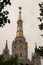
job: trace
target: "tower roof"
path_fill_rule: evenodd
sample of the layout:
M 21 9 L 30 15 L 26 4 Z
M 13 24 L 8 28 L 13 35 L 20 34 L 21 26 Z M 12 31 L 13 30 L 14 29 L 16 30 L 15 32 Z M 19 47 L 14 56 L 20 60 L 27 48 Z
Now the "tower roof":
M 7 40 L 6 41 L 5 49 L 8 49 Z
M 35 50 L 37 47 L 37 43 L 35 43 Z
M 21 13 L 21 9 L 23 8 L 19 7 L 19 15 L 17 23 L 17 30 L 16 37 L 20 37 L 18 38 L 23 37 L 23 23 L 22 25 L 23 21 L 22 23 Z
M 35 53 L 37 53 L 37 43 L 35 43 Z

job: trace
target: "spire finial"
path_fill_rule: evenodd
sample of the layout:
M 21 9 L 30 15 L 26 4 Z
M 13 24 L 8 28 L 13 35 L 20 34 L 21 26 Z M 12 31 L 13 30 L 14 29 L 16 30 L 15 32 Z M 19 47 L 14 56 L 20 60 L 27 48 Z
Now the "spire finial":
M 21 20 L 21 9 L 23 8 L 19 7 L 19 16 L 18 20 Z
M 21 7 L 19 7 L 19 17 L 17 23 L 17 32 L 16 37 L 23 37 L 23 27 L 22 22 L 23 24 L 21 16 Z
M 6 44 L 5 49 L 8 49 L 7 43 L 7 39 L 6 41 Z
M 37 43 L 35 43 L 35 48 L 37 48 Z

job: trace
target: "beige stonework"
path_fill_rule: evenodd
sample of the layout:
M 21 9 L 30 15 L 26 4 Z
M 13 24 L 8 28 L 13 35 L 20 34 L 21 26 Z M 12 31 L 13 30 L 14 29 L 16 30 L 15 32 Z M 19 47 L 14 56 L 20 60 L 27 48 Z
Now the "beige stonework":
M 3 57 L 6 61 L 7 60 L 10 58 L 9 51 L 7 43 L 7 39 L 6 42 L 5 49 L 3 51 Z
M 33 65 L 41 65 L 41 59 L 39 55 L 39 54 L 34 53 L 32 56 L 32 61 Z
M 17 54 L 19 59 L 23 59 L 28 58 L 28 47 L 27 42 L 24 42 L 26 41 L 21 38 L 16 38 L 19 40 L 15 41 L 17 40 L 13 41 L 12 46 L 12 56 L 15 56 Z

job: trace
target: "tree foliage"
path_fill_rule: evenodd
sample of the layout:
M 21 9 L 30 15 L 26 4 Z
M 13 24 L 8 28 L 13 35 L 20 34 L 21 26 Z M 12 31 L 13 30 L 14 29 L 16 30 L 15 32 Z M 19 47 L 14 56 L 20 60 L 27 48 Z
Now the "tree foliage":
M 40 48 L 35 49 L 35 53 L 37 53 L 41 56 L 43 57 L 43 47 L 38 47 Z
M 37 18 L 40 20 L 41 24 L 40 23 L 39 28 L 42 32 L 43 28 L 43 21 L 42 23 L 43 19 L 43 2 L 39 3 L 40 10 L 39 8 L 40 12 L 40 17 Z
M 3 55 L 0 55 L 0 65 L 18 65 L 18 56 L 12 57 L 10 59 L 6 60 L 3 58 Z
M 3 27 L 6 23 L 10 23 L 10 19 L 8 19 L 8 15 L 10 13 L 6 10 L 5 12 L 4 9 L 8 4 L 11 5 L 11 4 L 10 0 L 0 0 L 0 27 Z

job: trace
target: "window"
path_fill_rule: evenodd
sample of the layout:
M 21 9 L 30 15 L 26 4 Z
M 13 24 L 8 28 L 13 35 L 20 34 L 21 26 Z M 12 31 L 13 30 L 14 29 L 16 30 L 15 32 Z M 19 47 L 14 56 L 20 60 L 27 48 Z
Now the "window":
M 26 65 L 28 65 L 27 63 Z
M 16 53 L 15 56 L 17 55 Z
M 23 65 L 23 63 L 20 63 L 20 65 Z
M 22 53 L 20 53 L 20 57 L 22 57 Z
M 15 47 L 16 49 L 16 46 Z
M 15 56 L 18 56 L 18 54 L 15 54 Z
M 27 49 L 27 47 L 24 48 Z
M 22 40 L 19 40 L 20 43 L 22 43 Z
M 20 45 L 20 48 L 22 48 L 22 45 Z

